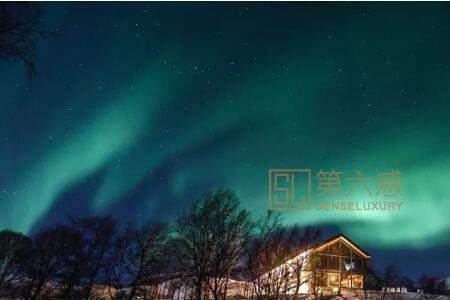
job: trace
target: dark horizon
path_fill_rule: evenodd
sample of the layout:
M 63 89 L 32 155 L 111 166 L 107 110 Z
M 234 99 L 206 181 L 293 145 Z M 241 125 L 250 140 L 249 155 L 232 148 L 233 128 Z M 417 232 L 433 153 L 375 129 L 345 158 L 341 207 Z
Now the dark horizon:
M 381 249 L 371 246 L 367 246 L 354 239 L 350 236 L 347 236 L 355 243 L 362 246 L 371 255 L 370 263 L 377 273 L 381 275 L 388 266 L 392 266 L 396 268 L 401 276 L 405 276 L 411 278 L 416 285 L 422 275 L 435 276 L 442 278 L 450 277 L 448 272 L 443 271 L 442 265 L 450 262 L 450 257 L 445 256 L 448 252 L 448 248 L 443 246 L 425 250 L 421 249 L 402 250 L 400 253 L 397 249 Z M 317 243 L 320 243 L 340 235 L 345 233 L 334 227 L 330 226 L 315 226 L 320 232 L 320 237 Z M 36 235 L 39 231 L 53 226 L 60 222 L 64 223 L 76 216 L 67 215 L 66 218 L 61 219 L 57 223 L 51 222 L 43 224 L 32 232 L 31 236 Z M 135 223 L 136 220 L 131 219 L 127 220 L 123 220 L 117 219 L 118 223 L 123 225 L 129 222 Z M 408 261 L 416 261 L 414 265 L 401 262 L 402 256 L 408 258 Z M 111 216 L 103 215 L 87 215 L 84 217 L 104 217 L 108 218 Z M 442 260 L 434 260 L 438 255 Z

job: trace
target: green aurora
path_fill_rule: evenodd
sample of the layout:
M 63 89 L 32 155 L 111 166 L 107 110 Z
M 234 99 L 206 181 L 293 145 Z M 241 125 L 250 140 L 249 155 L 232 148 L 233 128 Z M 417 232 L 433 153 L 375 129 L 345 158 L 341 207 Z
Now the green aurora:
M 270 168 L 309 168 L 314 171 L 335 169 L 350 173 L 357 169 L 372 177 L 381 171 L 397 169 L 402 173 L 404 206 L 398 212 L 348 212 L 298 211 L 285 213 L 286 222 L 335 227 L 365 245 L 383 248 L 427 248 L 450 245 L 450 142 L 449 138 L 450 124 L 450 6 L 443 4 L 378 4 L 244 3 L 228 4 L 134 3 L 126 4 L 48 3 L 43 8 L 43 18 L 50 29 L 59 30 L 59 38 L 38 41 L 37 63 L 38 73 L 28 89 L 22 65 L 2 63 L 0 74 L 0 226 L 30 233 L 43 225 L 61 220 L 68 214 L 109 214 L 125 219 L 144 221 L 157 218 L 170 220 L 184 207 L 209 189 L 225 186 L 235 189 L 245 207 L 257 218 L 268 208 L 267 175 Z M 363 194 L 359 201 L 370 201 Z

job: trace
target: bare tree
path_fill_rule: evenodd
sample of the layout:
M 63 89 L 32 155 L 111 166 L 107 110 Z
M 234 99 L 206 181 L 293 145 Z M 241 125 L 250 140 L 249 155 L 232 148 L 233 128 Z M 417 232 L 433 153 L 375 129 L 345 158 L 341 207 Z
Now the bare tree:
M 33 239 L 31 248 L 24 256 L 22 268 L 25 269 L 20 282 L 24 282 L 23 291 L 23 297 L 27 299 L 41 299 L 51 297 L 58 297 L 62 299 L 95 299 L 96 295 L 93 291 L 95 285 L 105 280 L 106 256 L 110 248 L 115 224 L 111 219 L 89 218 L 87 219 L 74 219 L 67 224 L 59 224 L 41 231 Z
M 251 224 L 248 211 L 239 208 L 239 201 L 234 192 L 230 190 L 221 190 L 211 194 L 205 204 L 210 211 L 210 229 L 213 233 L 213 250 L 210 258 L 209 269 L 209 279 L 207 283 L 212 295 L 215 300 L 225 299 L 231 272 L 243 263 L 246 248 L 250 235 Z
M 146 300 L 169 299 L 222 300 L 226 299 L 231 277 L 246 271 L 252 282 L 241 287 L 233 282 L 233 290 L 242 288 L 242 293 L 251 297 L 280 299 L 289 294 L 298 294 L 301 286 L 310 279 L 304 273 L 309 256 L 305 255 L 318 234 L 317 230 L 296 226 L 285 226 L 279 214 L 271 212 L 257 222 L 257 231 L 252 233 L 253 226 L 248 212 L 240 207 L 238 198 L 231 190 L 219 190 L 204 195 L 178 218 L 171 236 L 166 224 L 154 223 L 141 227 L 129 224 L 121 231 L 115 231 L 115 222 L 107 218 L 74 219 L 42 230 L 31 239 L 20 234 L 9 231 L 0 232 L 0 294 L 2 298 L 35 300 L 46 299 L 80 299 L 84 300 L 103 299 L 125 300 L 140 299 Z M 170 248 L 172 256 L 168 255 Z
M 54 278 L 51 283 L 58 284 L 58 293 L 62 299 L 80 299 L 80 290 L 81 280 L 84 271 L 83 268 L 84 260 L 83 245 L 84 247 L 83 232 L 69 226 L 58 224 L 55 229 L 58 234 L 58 240 L 53 241 L 56 257 L 58 261 L 58 268 Z
M 309 251 L 314 241 L 318 238 L 319 234 L 317 230 L 310 228 L 303 229 L 297 225 L 291 226 L 283 226 L 281 215 L 270 210 L 266 216 L 260 219 L 257 223 L 258 230 L 248 251 L 247 266 L 247 270 L 253 286 L 253 294 L 258 299 L 269 297 L 275 299 L 283 298 L 288 293 L 298 294 L 300 287 L 310 281 L 311 277 L 311 272 L 303 272 L 307 266 L 309 257 Z
M 30 79 L 36 73 L 35 60 L 36 45 L 35 41 L 37 37 L 46 37 L 55 36 L 55 32 L 51 32 L 44 29 L 44 23 L 39 19 L 39 15 L 34 4 L 22 3 L 14 3 L 2 2 L 0 5 L 0 59 L 7 60 L 16 60 L 22 62 L 25 66 Z
M 123 235 L 119 236 L 112 250 L 113 255 L 109 272 L 109 285 L 111 298 L 116 299 L 125 299 L 130 300 L 139 295 L 148 293 L 149 289 L 147 285 L 151 282 L 151 277 L 155 275 L 155 271 L 158 270 L 158 266 L 162 261 L 165 254 L 165 249 L 168 236 L 167 225 L 160 223 L 153 223 L 140 228 L 130 224 L 127 227 Z M 122 294 L 120 290 L 122 288 L 126 289 Z
M 423 291 L 424 293 L 429 294 L 436 294 L 437 287 L 439 279 L 439 276 L 433 275 L 435 276 L 431 276 L 426 274 L 422 274 L 418 281 L 419 286 Z
M 27 255 L 24 263 L 25 275 L 24 298 L 33 300 L 47 298 L 56 292 L 55 291 L 54 282 L 57 282 L 58 276 L 62 266 L 59 254 L 58 243 L 61 239 L 62 231 L 60 227 L 56 227 L 40 231 L 35 237 L 34 236 L 31 250 Z
M 14 232 L 9 230 L 0 231 L 0 298 L 8 298 L 15 299 L 18 293 L 19 283 L 23 277 L 23 270 L 22 266 L 24 257 L 28 250 L 31 244 L 30 239 L 23 234 Z
M 209 225 L 207 221 L 209 216 L 209 211 L 204 206 L 201 200 L 194 203 L 187 211 L 183 211 L 182 215 L 178 218 L 175 224 L 175 231 L 177 235 L 176 246 L 176 257 L 179 263 L 184 276 L 192 280 L 196 300 L 201 300 L 202 294 L 208 275 L 208 264 L 212 250 L 212 244 L 213 236 L 209 229 Z
M 216 300 L 225 298 L 231 273 L 242 263 L 250 231 L 251 225 L 249 214 L 246 210 L 240 208 L 240 203 L 234 192 L 228 189 L 224 189 L 208 193 L 192 204 L 188 210 L 183 212 L 176 222 L 175 226 L 177 250 L 176 255 L 181 266 L 183 274 L 193 282 L 196 300 L 202 299 L 202 295 L 211 293 L 212 297 Z
M 68 225 L 59 225 L 60 237 L 56 244 L 57 253 L 60 261 L 61 267 L 57 275 L 57 280 L 61 294 L 62 299 L 90 299 L 94 296 L 92 292 L 95 284 L 105 280 L 106 256 L 111 245 L 112 236 L 114 232 L 115 224 L 111 219 L 105 218 L 87 218 L 85 219 L 72 219 Z
M 73 221 L 72 225 L 77 231 L 81 231 L 83 235 L 83 246 L 82 251 L 83 255 L 81 279 L 80 285 L 82 289 L 78 299 L 88 300 L 94 297 L 93 289 L 96 284 L 106 282 L 107 278 L 107 255 L 112 245 L 112 240 L 115 232 L 116 224 L 111 218 L 97 218 L 93 217 L 93 218 L 82 219 Z
M 388 287 L 396 287 L 398 283 L 400 276 L 398 269 L 396 267 L 392 265 L 388 265 L 385 269 L 383 275 L 383 281 L 385 286 Z

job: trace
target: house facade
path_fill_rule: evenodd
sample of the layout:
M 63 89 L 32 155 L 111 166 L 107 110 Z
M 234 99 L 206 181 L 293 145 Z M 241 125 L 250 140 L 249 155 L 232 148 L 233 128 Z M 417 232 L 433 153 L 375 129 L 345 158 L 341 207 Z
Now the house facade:
M 341 292 L 347 290 L 360 290 L 364 289 L 364 281 L 368 262 L 370 255 L 347 237 L 343 235 L 339 235 L 326 241 L 312 249 L 310 260 L 310 266 L 312 274 L 312 279 L 310 283 L 310 287 L 311 291 L 322 290 L 326 292 Z
M 341 234 L 306 250 L 270 271 L 270 277 L 280 279 L 289 278 L 288 288 L 285 291 L 290 294 L 301 293 L 315 293 L 338 294 L 353 291 L 363 290 L 368 261 L 371 257 L 368 253 L 347 237 Z

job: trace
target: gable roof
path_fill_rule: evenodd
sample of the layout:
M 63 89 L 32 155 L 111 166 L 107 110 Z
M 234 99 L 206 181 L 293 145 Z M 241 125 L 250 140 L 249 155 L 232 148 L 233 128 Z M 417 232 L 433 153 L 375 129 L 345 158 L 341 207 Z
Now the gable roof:
M 343 234 L 339 234 L 339 235 L 333 237 L 319 244 L 312 249 L 315 251 L 340 241 L 344 242 L 346 244 L 357 252 L 364 256 L 366 258 L 370 258 L 370 254 L 368 254 L 365 250 L 360 247 L 354 242 L 349 238 Z

